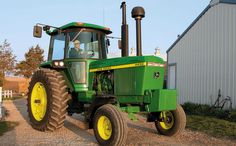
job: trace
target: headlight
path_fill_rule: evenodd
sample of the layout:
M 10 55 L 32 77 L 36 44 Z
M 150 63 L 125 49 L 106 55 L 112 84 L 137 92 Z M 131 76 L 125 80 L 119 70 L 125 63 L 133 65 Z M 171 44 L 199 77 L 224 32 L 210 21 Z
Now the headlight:
M 54 65 L 57 66 L 60 64 L 58 62 L 54 62 Z
M 63 67 L 64 66 L 64 62 L 62 61 L 60 61 L 59 64 L 60 67 Z
M 64 64 L 65 65 L 63 61 L 58 60 L 56 61 L 57 60 L 53 61 L 53 67 L 56 68 L 64 68 Z

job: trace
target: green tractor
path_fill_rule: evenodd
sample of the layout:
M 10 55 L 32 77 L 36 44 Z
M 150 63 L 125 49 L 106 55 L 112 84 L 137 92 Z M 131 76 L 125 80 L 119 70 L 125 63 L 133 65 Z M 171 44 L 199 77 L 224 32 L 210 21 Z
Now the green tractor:
M 30 122 L 33 128 L 42 131 L 55 131 L 63 126 L 67 114 L 70 116 L 75 113 L 84 115 L 84 119 L 90 129 L 93 128 L 96 139 L 100 145 L 124 145 L 127 135 L 127 124 L 122 112 L 126 112 L 128 116 L 131 120 L 136 120 L 136 113 L 141 113 L 147 115 L 147 122 L 153 122 L 158 132 L 164 135 L 173 136 L 179 134 L 184 130 L 186 123 L 186 116 L 181 106 L 177 104 L 177 90 L 171 90 L 163 89 L 164 75 L 164 63 L 163 59 L 153 56 L 142 56 L 141 47 L 141 20 L 145 15 L 143 7 L 135 7 L 132 11 L 132 17 L 136 19 L 137 31 L 137 56 L 128 56 L 128 26 L 126 23 L 126 5 L 124 1 L 121 6 L 123 13 L 123 18 L 121 44 L 122 57 L 117 58 L 107 59 L 107 55 L 109 43 L 108 35 L 112 33 L 109 28 L 87 23 L 73 22 L 58 28 L 47 25 L 37 24 L 34 28 L 34 36 L 40 38 L 43 30 L 51 37 L 47 62 L 42 63 L 39 68 L 33 75 L 29 86 L 28 103 L 28 110 Z

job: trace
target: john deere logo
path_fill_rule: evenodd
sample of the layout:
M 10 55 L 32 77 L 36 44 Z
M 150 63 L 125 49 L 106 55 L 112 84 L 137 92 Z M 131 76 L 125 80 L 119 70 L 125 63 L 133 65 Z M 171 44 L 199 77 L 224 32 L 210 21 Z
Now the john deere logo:
M 154 78 L 156 79 L 160 77 L 160 73 L 158 72 L 154 72 Z

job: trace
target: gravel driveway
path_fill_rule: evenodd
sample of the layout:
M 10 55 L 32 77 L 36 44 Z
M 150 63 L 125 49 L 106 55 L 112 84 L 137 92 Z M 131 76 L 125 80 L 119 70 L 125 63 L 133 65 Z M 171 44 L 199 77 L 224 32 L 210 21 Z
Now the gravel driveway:
M 18 121 L 19 125 L 13 130 L 6 133 L 0 137 L 0 146 L 63 146 L 80 146 L 97 145 L 96 139 L 93 134 L 93 130 L 85 130 L 85 127 L 82 121 L 82 117 L 78 115 L 73 115 L 73 117 L 67 117 L 65 122 L 64 127 L 54 132 L 42 132 L 35 130 L 28 124 L 28 120 L 26 108 L 26 99 L 20 99 L 12 101 L 4 101 L 5 108 L 9 111 L 9 115 L 5 120 L 12 121 Z M 139 122 L 132 122 L 128 120 L 128 125 L 129 129 L 126 144 L 132 146 L 140 145 L 143 146 L 149 145 L 151 146 L 155 145 L 166 146 L 178 146 L 201 145 L 224 146 L 222 145 L 236 146 L 236 141 L 217 139 L 198 132 L 194 132 L 187 130 L 181 135 L 177 137 L 170 137 L 162 136 L 157 133 L 155 129 L 154 124 L 150 123 L 146 123 L 144 118 L 139 117 Z

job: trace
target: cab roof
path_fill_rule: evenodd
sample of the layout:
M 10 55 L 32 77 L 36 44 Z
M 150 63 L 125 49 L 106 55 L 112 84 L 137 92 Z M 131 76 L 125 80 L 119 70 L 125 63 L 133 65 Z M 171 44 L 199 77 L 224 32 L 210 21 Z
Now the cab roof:
M 58 28 L 63 31 L 64 30 L 76 28 L 87 28 L 94 29 L 102 31 L 107 34 L 111 34 L 112 32 L 110 29 L 110 28 L 98 25 L 88 23 L 78 22 L 73 22 L 69 23 Z M 56 33 L 58 31 L 55 29 L 51 31 L 46 32 L 48 33 L 47 34 L 51 35 Z

